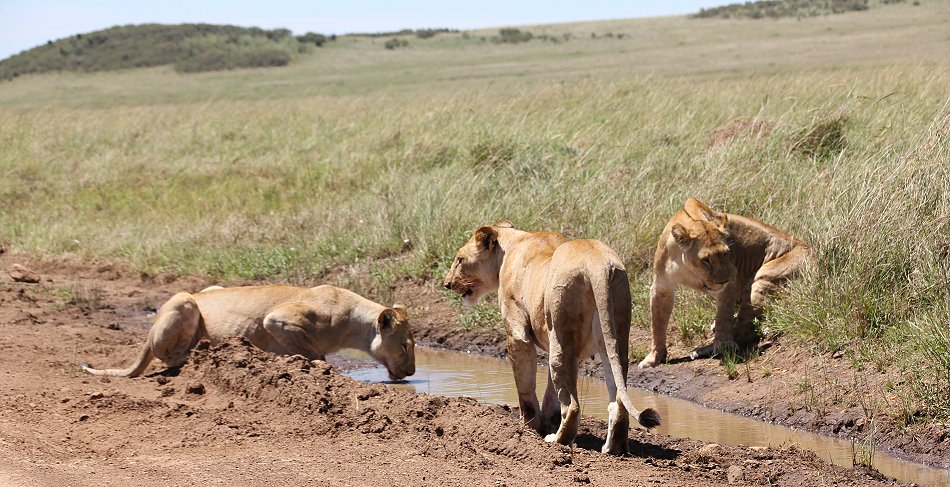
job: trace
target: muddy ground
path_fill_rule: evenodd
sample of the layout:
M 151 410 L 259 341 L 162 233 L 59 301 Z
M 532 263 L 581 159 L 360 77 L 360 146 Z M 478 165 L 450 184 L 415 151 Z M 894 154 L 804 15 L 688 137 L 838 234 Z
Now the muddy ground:
M 555 485 L 619 483 L 633 485 L 894 485 L 871 470 L 830 466 L 813 454 L 790 449 L 720 446 L 639 431 L 630 432 L 631 456 L 616 458 L 597 453 L 605 430 L 603 423 L 585 419 L 575 449 L 545 444 L 535 432 L 523 428 L 511 407 L 481 405 L 470 399 L 431 397 L 353 381 L 325 363 L 265 354 L 237 340 L 214 346 L 203 344 L 181 370 L 165 371 L 155 362 L 143 379 L 112 379 L 87 376 L 76 365 L 84 359 L 101 366 L 124 366 L 138 351 L 156 308 L 176 291 L 200 289 L 211 283 L 201 278 L 138 274 L 109 263 L 62 260 L 39 261 L 7 253 L 0 258 L 0 485 L 100 486 L 105 485 Z M 706 402 L 710 395 L 722 403 L 755 412 L 762 380 L 753 374 L 753 384 L 718 379 L 718 366 L 695 364 L 674 364 L 652 374 L 632 374 L 632 383 Z M 415 284 L 415 289 L 393 293 L 412 306 L 419 341 L 457 348 L 472 346 L 497 355 L 502 349 L 497 336 L 483 332 L 468 335 L 457 333 L 457 311 L 431 284 Z M 12 282 L 6 271 L 18 263 L 35 273 L 39 283 Z M 776 346 L 766 354 L 778 359 L 793 353 Z M 775 363 L 771 377 L 786 373 Z M 946 448 L 944 439 L 931 446 Z

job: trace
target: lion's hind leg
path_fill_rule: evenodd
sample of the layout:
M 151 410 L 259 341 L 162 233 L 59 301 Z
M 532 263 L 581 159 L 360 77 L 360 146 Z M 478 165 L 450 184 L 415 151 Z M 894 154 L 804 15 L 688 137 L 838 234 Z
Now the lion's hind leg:
M 165 363 L 169 367 L 177 367 L 183 365 L 199 338 L 199 329 L 201 317 L 198 306 L 192 295 L 181 291 L 175 295 L 160 308 L 155 323 L 150 330 L 148 338 L 148 343 L 154 356 Z
M 589 294 L 589 290 L 579 286 L 566 286 L 550 288 L 545 294 L 545 305 L 548 309 L 549 337 L 549 364 L 552 383 L 560 405 L 561 421 L 556 433 L 545 436 L 545 441 L 569 445 L 574 442 L 579 427 L 580 413 L 577 384 L 579 360 L 587 350 L 587 345 L 592 338 L 590 329 L 586 324 L 591 322 L 591 311 L 592 306 L 584 306 L 583 300 L 594 300 Z
M 161 359 L 168 367 L 176 367 L 183 364 L 199 338 L 200 311 L 191 294 L 182 292 L 175 295 L 160 308 L 154 324 L 149 331 L 146 341 L 136 361 L 126 369 L 95 369 L 87 365 L 81 365 L 84 371 L 96 375 L 127 377 L 135 377 L 143 373 L 153 358 Z
M 782 256 L 767 262 L 757 271 L 740 304 L 735 327 L 735 340 L 740 348 L 754 347 L 761 337 L 755 326 L 755 321 L 763 319 L 763 312 L 770 298 L 790 281 L 800 275 L 808 260 L 809 255 L 806 247 L 798 246 Z
M 577 389 L 578 360 L 575 354 L 567 347 L 562 348 L 551 343 L 550 371 L 556 394 L 560 403 L 561 421 L 556 432 L 545 436 L 545 441 L 569 445 L 573 443 L 578 431 L 580 416 L 580 407 Z
M 609 398 L 608 409 L 608 421 L 606 439 L 602 449 L 602 453 L 621 455 L 629 454 L 628 439 L 630 424 L 629 414 L 618 395 L 617 381 L 626 378 L 615 378 L 601 328 L 599 314 L 595 313 L 593 319 L 593 328 L 598 354 L 602 363 Z M 620 365 L 624 372 L 627 367 L 627 362 L 622 360 Z M 627 353 L 627 347 L 623 347 L 622 353 Z

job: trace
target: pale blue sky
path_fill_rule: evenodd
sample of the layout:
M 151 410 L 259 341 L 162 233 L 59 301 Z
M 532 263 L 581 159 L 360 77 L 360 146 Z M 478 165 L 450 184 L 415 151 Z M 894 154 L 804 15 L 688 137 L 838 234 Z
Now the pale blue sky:
M 464 2 L 437 0 L 282 0 L 260 1 L 238 0 L 153 0 L 146 2 L 133 0 L 0 0 L 0 60 L 51 40 L 119 25 L 149 23 L 206 23 L 291 29 L 296 35 L 310 31 L 328 34 L 389 31 L 407 28 L 431 28 L 442 27 L 464 29 L 575 21 L 659 16 L 692 13 L 702 8 L 732 3 L 728 0 L 660 0 L 656 1 L 578 0 L 517 1 L 513 0 L 471 0 Z

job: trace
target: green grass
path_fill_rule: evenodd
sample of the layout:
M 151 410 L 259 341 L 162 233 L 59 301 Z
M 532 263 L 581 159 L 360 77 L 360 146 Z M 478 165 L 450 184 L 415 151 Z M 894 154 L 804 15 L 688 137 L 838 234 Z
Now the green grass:
M 648 326 L 647 291 L 655 241 L 666 220 L 691 195 L 722 209 L 763 219 L 814 244 L 818 264 L 773 305 L 766 326 L 821 353 L 846 349 L 857 367 L 897 368 L 905 377 L 894 392 L 905 398 L 905 419 L 950 418 L 944 391 L 950 389 L 948 267 L 950 196 L 950 69 L 949 3 L 936 1 L 812 19 L 770 21 L 670 18 L 520 28 L 535 35 L 570 36 L 567 42 L 492 43 L 479 39 L 497 32 L 442 34 L 395 51 L 383 49 L 384 39 L 343 37 L 287 68 L 184 75 L 162 67 L 108 74 L 64 74 L 24 77 L 0 85 L 0 237 L 13 251 L 121 260 L 143 269 L 307 283 L 342 265 L 372 262 L 377 271 L 350 278 L 353 289 L 385 302 L 387 285 L 403 275 L 441 279 L 454 252 L 478 225 L 508 218 L 521 228 L 559 230 L 570 236 L 601 238 L 622 254 L 632 275 L 635 325 Z M 684 293 L 674 313 L 674 329 L 695 335 L 712 320 L 712 304 Z M 740 118 L 768 128 L 713 144 L 712 133 Z M 472 327 L 492 317 L 474 312 Z M 401 256 L 406 238 L 413 248 Z
M 500 311 L 497 305 L 488 300 L 480 302 L 473 308 L 464 308 L 460 310 L 460 316 L 461 328 L 466 331 L 477 330 L 488 331 L 500 326 L 501 320 Z

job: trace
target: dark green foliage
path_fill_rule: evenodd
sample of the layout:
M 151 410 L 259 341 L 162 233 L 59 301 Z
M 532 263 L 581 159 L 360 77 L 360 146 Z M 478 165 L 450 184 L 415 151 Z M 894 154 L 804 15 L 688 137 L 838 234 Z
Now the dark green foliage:
M 394 50 L 400 48 L 408 47 L 409 43 L 406 39 L 394 39 L 387 40 L 384 45 L 385 49 Z
M 322 45 L 326 37 L 311 32 L 296 39 L 288 29 L 265 30 L 257 28 L 200 24 L 165 25 L 157 24 L 119 26 L 86 34 L 79 34 L 45 44 L 0 61 L 0 79 L 10 79 L 20 75 L 53 71 L 78 71 L 91 72 L 165 65 L 174 65 L 179 72 L 191 72 L 249 67 L 282 66 L 288 64 L 297 53 L 304 52 L 313 45 Z
M 415 31 L 415 36 L 421 39 L 436 37 L 435 36 L 440 33 L 447 33 L 453 31 L 449 29 L 442 28 L 438 29 L 419 29 Z
M 533 37 L 532 33 L 525 31 L 523 32 L 516 28 L 504 28 L 499 30 L 499 36 L 493 38 L 494 41 L 500 43 L 518 43 L 530 41 Z
M 458 29 L 438 28 L 417 29 L 417 30 L 407 28 L 397 31 L 393 31 L 373 33 L 351 33 L 346 35 L 352 36 L 369 37 L 381 37 L 404 36 L 414 35 L 419 38 L 429 38 L 441 33 L 447 33 L 458 32 Z
M 801 130 L 793 136 L 791 143 L 791 150 L 807 156 L 824 157 L 835 155 L 845 148 L 847 141 L 845 130 L 848 119 L 844 116 L 835 116 L 827 119 L 816 120 L 811 126 Z
M 300 43 L 307 44 L 313 44 L 319 47 L 326 43 L 328 39 L 325 35 L 309 32 L 303 35 L 295 37 Z
M 516 146 L 512 143 L 508 141 L 482 141 L 473 146 L 470 151 L 471 160 L 474 167 L 495 167 L 507 165 L 515 159 L 516 153 Z
M 853 11 L 862 11 L 870 9 L 869 0 L 764 0 L 752 2 L 738 3 L 701 10 L 692 17 L 699 18 L 750 18 L 754 19 L 767 18 L 796 17 L 807 17 L 841 13 Z M 883 3 L 897 3 L 892 0 Z

